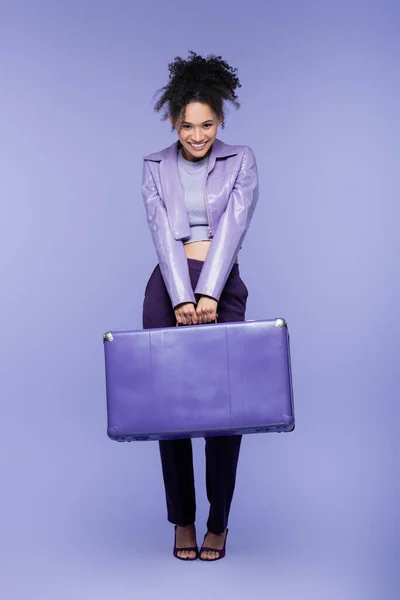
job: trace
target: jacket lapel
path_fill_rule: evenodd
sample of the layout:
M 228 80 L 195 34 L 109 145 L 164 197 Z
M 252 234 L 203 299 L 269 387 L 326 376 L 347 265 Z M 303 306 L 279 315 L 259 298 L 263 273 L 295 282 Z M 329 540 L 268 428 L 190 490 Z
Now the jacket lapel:
M 163 152 L 163 156 L 160 162 L 160 177 L 164 200 L 166 205 L 172 227 L 172 232 L 176 240 L 190 236 L 190 226 L 185 205 L 184 188 L 180 178 L 178 164 L 178 145 L 177 141 Z
M 226 144 L 217 138 L 216 138 L 212 146 L 210 154 L 208 173 L 214 168 L 216 160 L 219 158 L 226 158 L 230 156 L 234 156 L 238 154 L 238 151 L 236 146 Z

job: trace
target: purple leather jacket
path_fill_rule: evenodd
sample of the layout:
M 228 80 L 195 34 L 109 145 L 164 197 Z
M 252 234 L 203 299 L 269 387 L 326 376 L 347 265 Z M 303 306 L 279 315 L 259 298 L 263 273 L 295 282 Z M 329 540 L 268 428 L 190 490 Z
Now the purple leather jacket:
M 189 302 L 197 303 L 196 297 L 203 295 L 213 297 L 218 301 L 249 226 L 258 198 L 258 173 L 254 153 L 249 146 L 229 145 L 215 138 L 210 153 L 205 188 L 206 205 L 209 221 L 209 236 L 212 241 L 196 287 L 193 293 L 187 261 L 182 239 L 190 236 L 190 227 L 185 205 L 183 185 L 180 180 L 178 168 L 178 140 L 166 149 L 144 156 L 142 190 L 148 223 L 156 250 L 162 275 L 174 309 L 180 303 Z

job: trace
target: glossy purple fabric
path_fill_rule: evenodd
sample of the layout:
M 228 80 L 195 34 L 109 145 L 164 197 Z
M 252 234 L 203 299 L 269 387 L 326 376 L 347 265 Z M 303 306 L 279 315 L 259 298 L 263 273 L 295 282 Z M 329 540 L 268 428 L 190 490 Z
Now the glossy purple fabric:
M 289 349 L 288 326 L 278 327 L 276 319 L 149 329 L 145 330 L 111 332 L 113 341 L 105 341 L 106 386 L 109 437 L 117 441 L 154 440 L 278 431 L 292 431 L 294 427 L 294 414 Z
M 205 188 L 205 199 L 209 220 L 210 238 L 212 242 L 195 290 L 192 290 L 185 253 L 182 240 L 190 235 L 190 227 L 184 200 L 184 190 L 179 176 L 178 163 L 178 143 L 176 142 L 167 148 L 144 157 L 142 184 L 142 193 L 148 221 L 161 270 L 169 295 L 174 306 L 184 302 L 196 302 L 196 295 L 208 295 L 218 300 L 237 256 L 251 221 L 259 196 L 257 163 L 251 147 L 227 144 L 216 138 L 210 151 Z

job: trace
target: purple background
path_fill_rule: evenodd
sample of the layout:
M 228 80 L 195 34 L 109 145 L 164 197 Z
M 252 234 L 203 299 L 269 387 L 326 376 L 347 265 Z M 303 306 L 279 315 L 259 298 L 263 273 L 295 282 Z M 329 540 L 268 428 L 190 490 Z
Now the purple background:
M 0 100 L 1 296 L 2 335 L 1 358 L 1 591 L 6 599 L 75 600 L 91 598 L 198 598 L 221 593 L 231 598 L 272 598 L 282 600 L 390 600 L 399 598 L 399 481 L 398 477 L 400 248 L 399 235 L 399 3 L 386 1 L 181 2 L 73 1 L 2 2 L 0 21 Z M 140 188 L 142 156 L 172 143 L 176 137 L 152 110 L 152 94 L 167 81 L 167 62 L 189 51 L 220 54 L 239 69 L 241 110 L 229 109 L 226 129 L 218 134 L 227 143 L 249 144 L 256 153 L 260 175 L 260 202 L 241 254 L 241 274 L 250 290 L 247 318 L 286 317 L 291 331 L 297 425 L 295 433 L 244 437 L 230 525 L 227 559 L 214 565 L 180 563 L 172 558 L 173 528 L 167 522 L 157 443 L 117 444 L 107 440 L 102 335 L 109 329 L 140 328 L 143 291 L 156 259 L 145 217 Z M 198 498 L 198 538 L 202 541 L 207 513 L 204 477 L 204 440 L 194 441 Z

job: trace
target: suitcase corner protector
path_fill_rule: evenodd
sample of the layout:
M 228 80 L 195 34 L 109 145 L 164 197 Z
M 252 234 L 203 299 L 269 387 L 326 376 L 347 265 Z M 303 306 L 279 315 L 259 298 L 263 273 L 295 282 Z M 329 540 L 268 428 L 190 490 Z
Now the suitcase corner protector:
M 117 441 L 119 436 L 118 433 L 118 427 L 114 426 L 112 427 L 107 427 L 107 435 L 111 440 L 116 441 Z
M 103 342 L 111 342 L 115 339 L 114 338 L 111 332 L 109 331 L 103 335 Z
M 293 426 L 295 422 L 295 419 L 293 414 L 282 414 L 281 417 L 283 423 L 287 426 Z
M 283 318 L 276 318 L 275 322 L 275 326 L 276 328 L 280 328 L 287 327 L 287 321 Z

